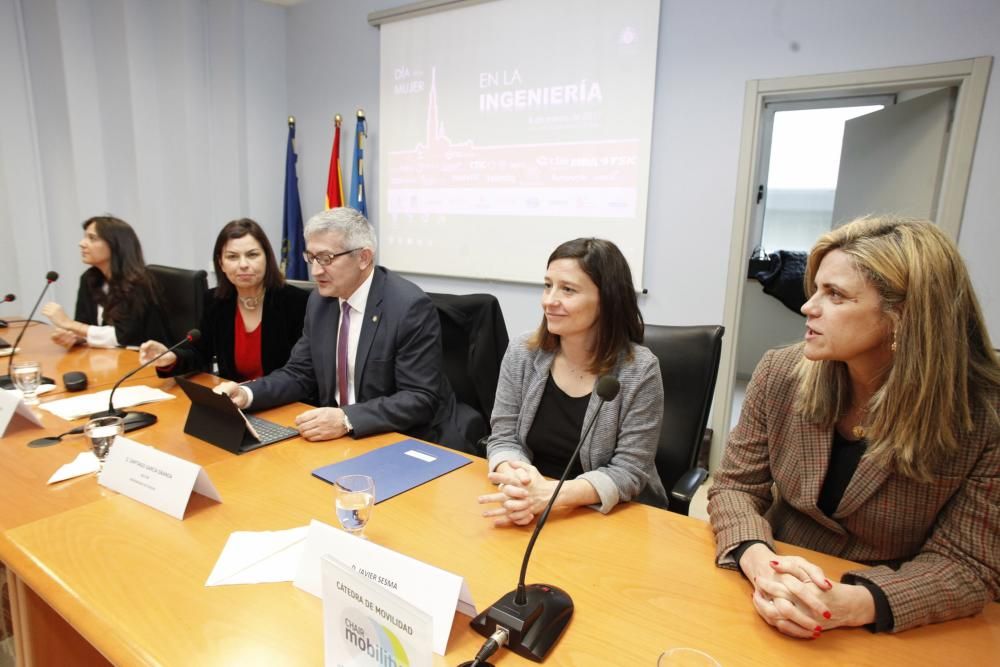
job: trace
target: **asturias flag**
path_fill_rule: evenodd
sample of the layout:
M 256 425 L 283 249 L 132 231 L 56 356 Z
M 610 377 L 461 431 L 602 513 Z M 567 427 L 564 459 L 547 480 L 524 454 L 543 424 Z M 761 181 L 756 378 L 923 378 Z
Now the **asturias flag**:
M 357 113 L 357 120 L 352 167 L 352 179 L 349 206 L 359 211 L 367 218 L 367 196 L 364 183 L 364 142 L 367 136 L 366 121 L 363 110 L 359 109 Z
M 303 233 L 303 224 L 296 169 L 297 157 L 294 146 L 295 130 L 295 117 L 289 117 L 287 142 L 283 225 L 281 251 L 281 265 L 286 278 L 298 280 L 308 280 L 308 270 L 303 257 L 304 244 Z
M 339 113 L 335 115 L 335 132 L 330 161 L 326 194 L 326 209 L 342 207 L 345 200 L 343 188 L 340 160 L 340 146 L 341 126 L 342 118 Z

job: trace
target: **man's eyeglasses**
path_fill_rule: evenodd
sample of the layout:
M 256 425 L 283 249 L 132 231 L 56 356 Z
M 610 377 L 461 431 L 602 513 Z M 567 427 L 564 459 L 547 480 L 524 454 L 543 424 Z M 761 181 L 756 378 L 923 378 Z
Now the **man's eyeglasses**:
M 355 248 L 353 249 L 347 250 L 335 253 L 321 253 L 314 255 L 307 251 L 303 252 L 303 259 L 308 265 L 312 265 L 314 261 L 318 262 L 321 266 L 328 266 L 338 257 L 352 253 L 362 248 Z

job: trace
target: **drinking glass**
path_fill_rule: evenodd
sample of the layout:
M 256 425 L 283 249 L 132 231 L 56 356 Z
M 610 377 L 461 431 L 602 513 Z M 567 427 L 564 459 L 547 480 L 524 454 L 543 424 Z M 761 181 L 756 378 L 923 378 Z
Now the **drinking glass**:
M 370 517 L 375 498 L 374 478 L 366 475 L 345 475 L 336 479 L 334 484 L 335 492 L 335 506 L 338 519 L 344 530 L 362 538 L 364 529 Z
M 681 647 L 668 649 L 660 655 L 657 663 L 657 667 L 721 667 L 719 663 L 709 655 L 699 650 L 691 648 Z
M 12 383 L 22 392 L 25 405 L 36 405 L 40 402 L 37 397 L 37 391 L 41 383 L 41 370 L 40 363 L 35 361 L 23 361 L 13 363 L 12 368 Z
M 92 450 L 102 466 L 116 438 L 124 432 L 124 422 L 122 417 L 114 416 L 105 416 L 92 419 L 84 426 L 84 431 L 91 443 Z

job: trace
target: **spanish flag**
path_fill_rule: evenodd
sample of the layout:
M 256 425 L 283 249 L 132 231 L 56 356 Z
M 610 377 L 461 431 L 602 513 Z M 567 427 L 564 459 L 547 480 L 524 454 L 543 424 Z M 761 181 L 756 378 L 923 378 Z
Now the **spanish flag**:
M 341 126 L 342 118 L 340 114 L 336 114 L 335 119 L 335 132 L 330 160 L 327 188 L 326 191 L 326 209 L 335 208 L 343 206 L 345 201 L 340 160 L 340 146 Z

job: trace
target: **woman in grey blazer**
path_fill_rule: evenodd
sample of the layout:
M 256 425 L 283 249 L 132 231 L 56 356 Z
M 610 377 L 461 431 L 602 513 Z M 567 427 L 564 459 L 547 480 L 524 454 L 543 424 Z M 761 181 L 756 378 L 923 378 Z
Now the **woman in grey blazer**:
M 628 264 L 618 248 L 607 240 L 581 238 L 561 244 L 548 259 L 542 301 L 544 316 L 538 330 L 510 343 L 502 364 L 487 446 L 490 480 L 498 485 L 498 492 L 479 497 L 479 503 L 497 505 L 482 512 L 497 525 L 529 525 L 548 503 L 554 488 L 580 438 L 585 423 L 589 422 L 601 402 L 592 391 L 598 376 L 615 375 L 622 388 L 615 399 L 602 406 L 553 508 L 565 510 L 587 504 L 607 514 L 618 503 L 631 500 L 667 502 L 654 462 L 663 411 L 663 390 L 657 358 L 643 345 L 643 324 Z

